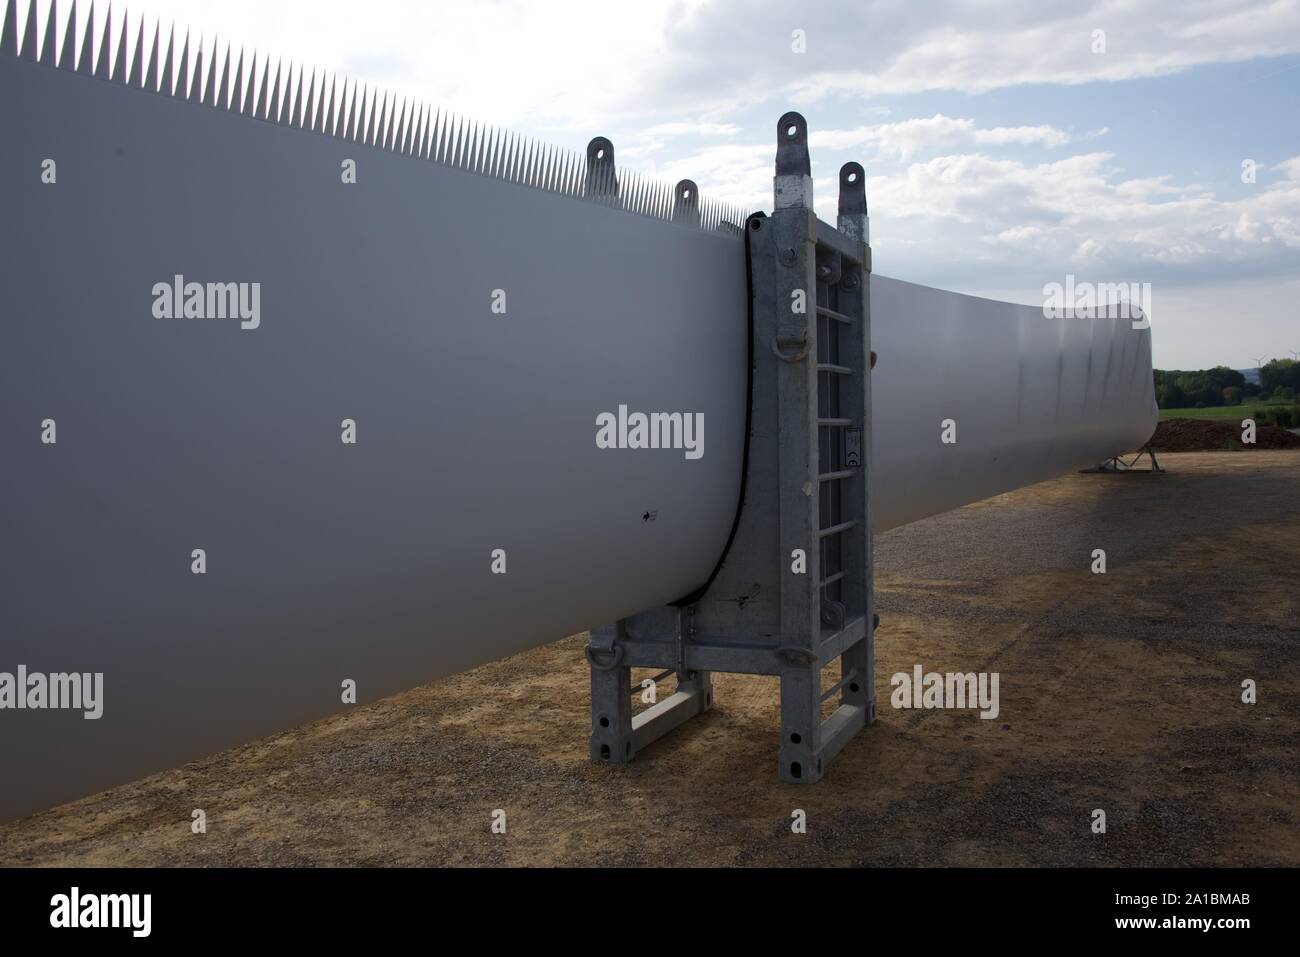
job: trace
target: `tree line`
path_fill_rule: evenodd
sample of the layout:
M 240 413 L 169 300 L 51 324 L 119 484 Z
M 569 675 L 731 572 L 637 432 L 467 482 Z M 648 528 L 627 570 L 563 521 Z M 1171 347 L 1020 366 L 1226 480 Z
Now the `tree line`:
M 1290 359 L 1273 359 L 1260 369 L 1260 384 L 1248 382 L 1240 371 L 1221 366 L 1203 370 L 1153 370 L 1157 403 L 1160 408 L 1199 408 L 1240 404 L 1245 401 L 1294 401 L 1300 390 L 1300 362 Z

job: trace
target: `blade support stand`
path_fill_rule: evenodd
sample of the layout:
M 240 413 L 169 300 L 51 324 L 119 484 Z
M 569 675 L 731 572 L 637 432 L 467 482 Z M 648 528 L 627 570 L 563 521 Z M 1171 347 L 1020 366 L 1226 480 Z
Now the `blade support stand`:
M 712 674 L 718 672 L 776 676 L 780 695 L 779 777 L 791 783 L 814 783 L 822 778 L 831 759 L 875 717 L 873 601 L 870 480 L 870 247 L 864 170 L 855 162 L 840 170 L 839 216 L 834 227 L 814 215 L 806 123 L 799 113 L 786 113 L 778 123 L 773 215 L 754 214 L 745 225 L 750 270 L 753 356 L 749 442 L 743 500 L 732 543 L 711 583 L 685 605 L 649 609 L 592 632 L 590 646 L 592 706 L 591 759 L 623 764 L 664 735 L 714 706 Z M 634 668 L 654 669 L 656 682 L 675 672 L 676 692 L 636 714 Z M 821 717 L 825 701 L 832 702 L 831 714 Z

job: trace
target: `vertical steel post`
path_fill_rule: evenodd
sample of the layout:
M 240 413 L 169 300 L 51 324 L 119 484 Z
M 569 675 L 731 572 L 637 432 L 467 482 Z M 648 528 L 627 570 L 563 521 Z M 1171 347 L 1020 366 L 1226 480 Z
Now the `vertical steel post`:
M 839 282 L 839 311 L 857 320 L 841 330 L 841 351 L 852 359 L 852 373 L 844 379 L 845 390 L 856 407 L 849 411 L 862 425 L 858 462 L 859 475 L 855 482 L 853 500 L 861 525 L 860 533 L 847 538 L 844 559 L 846 604 L 863 611 L 865 636 L 841 655 L 841 675 L 854 676 L 842 684 L 841 703 L 865 708 L 865 724 L 875 720 L 874 661 L 874 585 L 872 499 L 870 492 L 871 458 L 871 380 L 870 289 L 871 256 L 869 242 L 869 220 L 863 166 L 853 161 L 840 168 L 837 230 L 861 247 L 858 263 L 846 261 Z
M 820 778 L 820 667 L 818 656 L 821 622 L 818 583 L 821 577 L 818 402 L 817 361 L 818 352 L 816 228 L 806 122 L 799 113 L 784 114 L 778 122 L 772 227 L 774 239 L 775 334 L 767 361 L 777 363 L 777 411 L 779 438 L 780 635 L 782 640 L 780 777 L 789 781 L 812 781 Z M 806 556 L 806 571 L 797 574 L 791 566 L 798 551 Z
M 590 756 L 593 761 L 619 763 L 631 761 L 634 756 L 630 684 L 631 668 L 624 663 L 620 638 L 626 637 L 626 623 L 622 621 L 592 633 L 591 639 L 584 652 L 590 666 L 592 727 L 590 739 Z

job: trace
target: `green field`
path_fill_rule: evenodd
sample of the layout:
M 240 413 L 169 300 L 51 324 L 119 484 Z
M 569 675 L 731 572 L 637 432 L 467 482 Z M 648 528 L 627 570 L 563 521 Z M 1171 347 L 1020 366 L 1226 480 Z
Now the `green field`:
M 1238 420 L 1252 416 L 1254 408 L 1291 408 L 1294 412 L 1298 407 L 1289 403 L 1246 403 L 1241 405 L 1194 408 L 1159 409 L 1160 420 L 1176 418 L 1222 420 Z

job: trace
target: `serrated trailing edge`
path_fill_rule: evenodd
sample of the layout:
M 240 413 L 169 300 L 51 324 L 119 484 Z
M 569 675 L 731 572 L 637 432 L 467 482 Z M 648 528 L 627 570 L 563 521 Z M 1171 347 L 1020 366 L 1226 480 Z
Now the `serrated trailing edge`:
M 1 54 L 264 121 L 389 151 L 482 175 L 700 229 L 739 232 L 748 214 L 743 208 L 699 197 L 689 180 L 671 186 L 613 166 L 613 145 L 598 136 L 583 157 L 495 127 L 486 127 L 463 117 L 343 79 L 298 66 L 253 53 L 245 82 L 245 50 L 228 43 L 220 57 L 218 39 L 206 48 L 208 65 L 205 77 L 205 46 L 198 42 L 190 69 L 190 35 L 185 32 L 176 61 L 176 28 L 164 36 L 160 20 L 148 38 L 142 17 L 133 47 L 128 42 L 127 13 L 115 19 L 109 2 L 102 36 L 96 45 L 94 2 L 84 20 L 79 57 L 75 40 L 78 21 L 76 0 L 67 3 L 62 50 L 56 45 L 58 0 L 51 0 L 43 41 L 38 51 L 36 0 L 29 0 L 21 44 L 17 30 L 19 0 L 0 0 L 5 5 L 0 37 Z

